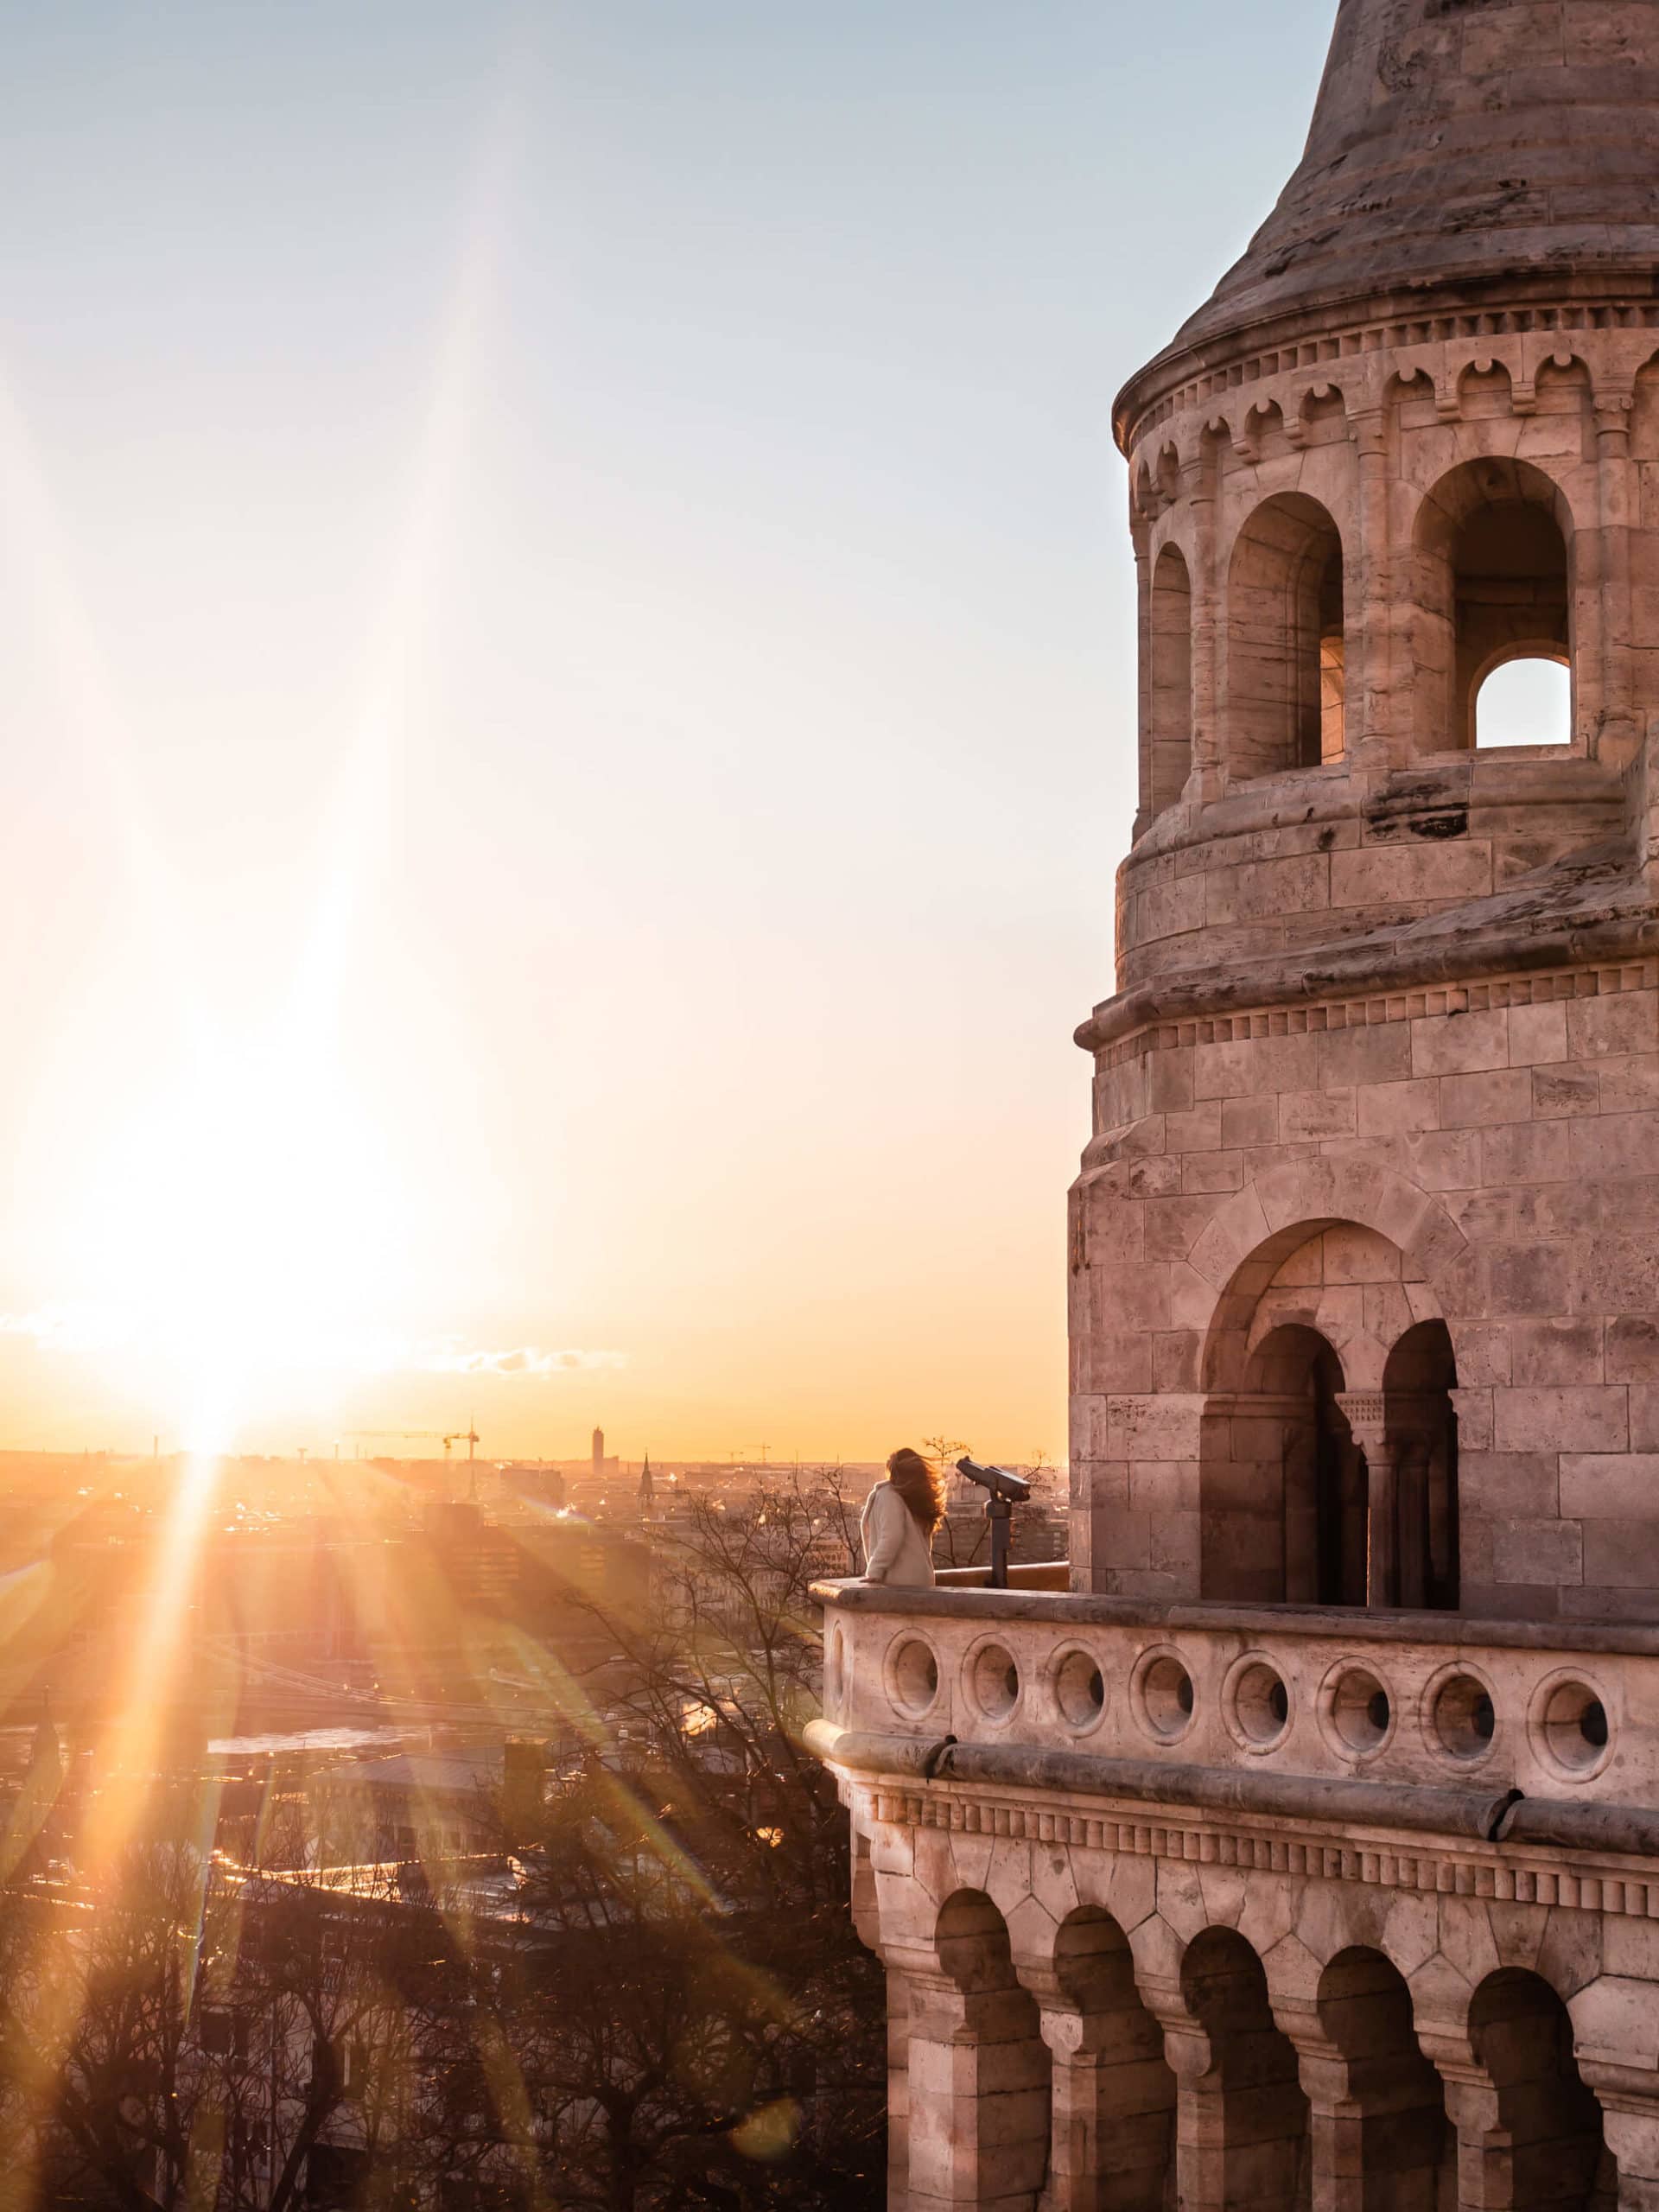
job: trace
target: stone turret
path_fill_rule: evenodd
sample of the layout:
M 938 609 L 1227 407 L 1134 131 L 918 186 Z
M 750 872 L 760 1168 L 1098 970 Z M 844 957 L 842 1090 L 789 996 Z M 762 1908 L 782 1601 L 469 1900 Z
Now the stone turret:
M 1659 2207 L 1659 938 L 1651 755 L 1659 702 L 1659 0 L 1344 0 L 1306 156 L 1243 260 L 1116 404 L 1141 588 L 1140 815 L 1118 880 L 1117 987 L 1078 1032 L 1094 1062 L 1095 1127 L 1071 1198 L 1071 1590 L 837 1587 L 826 1594 L 826 1719 L 808 1732 L 851 1805 L 858 1924 L 887 1966 L 893 2212 L 1258 2212 Z M 1482 696 L 1495 671 L 1531 658 L 1570 671 L 1572 707 L 1556 742 L 1516 744 Z
M 1609 1619 L 1659 1606 L 1659 1503 L 1634 1474 L 1659 1441 L 1646 1405 L 1658 1355 L 1659 1036 L 1649 732 L 1659 696 L 1659 0 L 1344 0 L 1307 151 L 1274 213 L 1205 308 L 1119 398 L 1141 594 L 1141 809 L 1119 885 L 1118 990 L 1078 1033 L 1096 1063 L 1096 1130 L 1074 1199 L 1075 1542 L 1096 1587 L 1174 1595 L 1352 1593 L 1363 1550 L 1375 1595 Z M 1479 704 L 1488 677 L 1519 659 L 1570 671 L 1572 712 L 1557 744 L 1506 744 Z M 1267 1408 L 1313 1402 L 1325 1474 L 1308 1473 L 1300 1415 Z M 1433 1447 L 1405 1440 L 1405 1398 L 1435 1406 Z M 1324 1264 L 1344 1299 L 1286 1295 Z M 1363 1284 L 1368 1318 L 1351 1340 L 1335 1313 Z M 1396 1437 L 1358 1444 L 1360 1395 Z M 1370 1503 L 1334 1465 L 1332 1452 L 1366 1464 Z M 1134 1481 L 1136 1459 L 1187 1471 Z

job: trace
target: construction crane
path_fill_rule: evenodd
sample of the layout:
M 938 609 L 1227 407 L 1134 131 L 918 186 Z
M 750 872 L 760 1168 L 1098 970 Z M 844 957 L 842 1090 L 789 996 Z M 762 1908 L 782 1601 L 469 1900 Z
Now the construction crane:
M 359 1430 L 347 1433 L 348 1439 L 355 1443 L 380 1440 L 442 1441 L 448 1456 L 450 1440 L 442 1432 L 375 1430 Z
M 450 1433 L 429 1431 L 359 1430 L 346 1433 L 353 1441 L 392 1439 L 405 1440 L 441 1441 L 445 1458 L 450 1457 L 455 1444 L 467 1443 L 468 1461 L 474 1459 L 476 1446 L 481 1440 L 474 1426 L 470 1421 L 467 1430 Z

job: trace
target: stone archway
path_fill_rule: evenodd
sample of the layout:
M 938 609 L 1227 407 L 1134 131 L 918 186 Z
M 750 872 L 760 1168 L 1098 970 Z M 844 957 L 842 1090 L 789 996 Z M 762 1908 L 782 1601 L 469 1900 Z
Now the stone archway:
M 1606 2150 L 1600 2106 L 1578 2070 L 1571 2020 L 1561 1998 L 1540 1974 L 1510 1967 L 1488 1975 L 1474 1993 L 1466 2030 L 1473 2066 L 1449 2082 L 1448 2103 L 1459 2126 L 1459 2203 L 1478 2207 L 1526 2207 L 1529 2212 L 1611 2212 L 1618 2197 L 1617 2173 Z
M 944 2212 L 944 2208 L 996 2207 L 999 2212 L 1033 2212 L 1047 2170 L 1050 2133 L 1050 2065 L 1040 2031 L 1039 2006 L 1015 1974 L 1007 1923 L 988 1895 L 964 1888 L 948 1896 L 939 1910 L 931 1944 L 912 1948 L 903 1961 L 908 1979 L 908 2201 L 912 2212 Z
M 1274 2019 L 1262 1962 L 1249 1942 L 1232 1929 L 1211 1927 L 1194 1938 L 1182 1961 L 1179 1980 L 1184 2007 L 1204 2037 L 1209 2061 L 1202 2075 L 1182 2076 L 1179 2124 L 1181 2171 L 1179 2201 L 1187 2212 L 1306 2212 L 1312 2201 L 1308 2101 L 1302 2088 L 1296 2051 Z
M 1570 505 L 1560 486 L 1535 464 L 1487 454 L 1455 467 L 1425 495 L 1417 516 L 1412 540 L 1419 743 L 1423 750 L 1474 747 L 1476 697 L 1485 675 L 1510 657 L 1544 657 L 1573 666 L 1573 525 Z
M 1080 1904 L 1054 1929 L 1052 1950 L 1039 1961 L 1015 1958 L 1022 1980 L 1039 2000 L 1043 2036 L 1052 2055 L 1052 2134 L 1044 2212 L 1163 2212 L 1173 2167 L 1177 2085 L 1165 2054 L 1163 2031 L 1141 1994 L 1130 1943 L 1120 1923 L 1102 1907 Z
M 1458 1372 L 1450 1334 L 1443 1320 L 1417 1322 L 1391 1346 L 1383 1376 L 1384 1445 L 1394 1494 L 1394 1602 L 1406 1608 L 1457 1610 L 1459 1591 L 1457 1422 L 1454 1408 Z
M 1409 1253 L 1381 1231 L 1352 1221 L 1312 1221 L 1277 1231 L 1237 1268 L 1218 1300 L 1204 1354 L 1205 1397 L 1199 1439 L 1200 1595 L 1219 1602 L 1446 1607 L 1457 1604 L 1456 1436 L 1451 1392 L 1457 1382 L 1451 1339 L 1433 1294 Z
M 1226 631 L 1226 711 L 1231 769 L 1240 778 L 1273 773 L 1340 758 L 1344 749 L 1344 556 L 1340 531 L 1327 508 L 1303 493 L 1286 493 L 1268 499 L 1248 517 L 1235 539 L 1228 567 Z

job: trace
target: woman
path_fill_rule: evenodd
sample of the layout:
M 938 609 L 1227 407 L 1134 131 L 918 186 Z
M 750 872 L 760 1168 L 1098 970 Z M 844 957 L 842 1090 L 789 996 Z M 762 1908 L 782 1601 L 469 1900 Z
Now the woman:
M 935 1580 L 931 1555 L 932 1535 L 945 1510 L 945 1485 L 942 1475 L 918 1452 L 906 1446 L 893 1452 L 887 1463 L 888 1479 L 874 1485 L 863 1509 L 861 1527 L 868 1582 L 899 1586 L 931 1586 Z

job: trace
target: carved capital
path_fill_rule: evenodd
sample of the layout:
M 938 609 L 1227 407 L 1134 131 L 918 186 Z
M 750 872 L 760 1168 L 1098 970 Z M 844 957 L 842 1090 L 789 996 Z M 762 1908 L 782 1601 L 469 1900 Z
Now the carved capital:
M 1346 1419 L 1356 1443 L 1365 1447 L 1380 1446 L 1384 1440 L 1387 1423 L 1387 1402 L 1382 1394 L 1368 1392 L 1344 1392 L 1337 1394 L 1336 1402 Z

